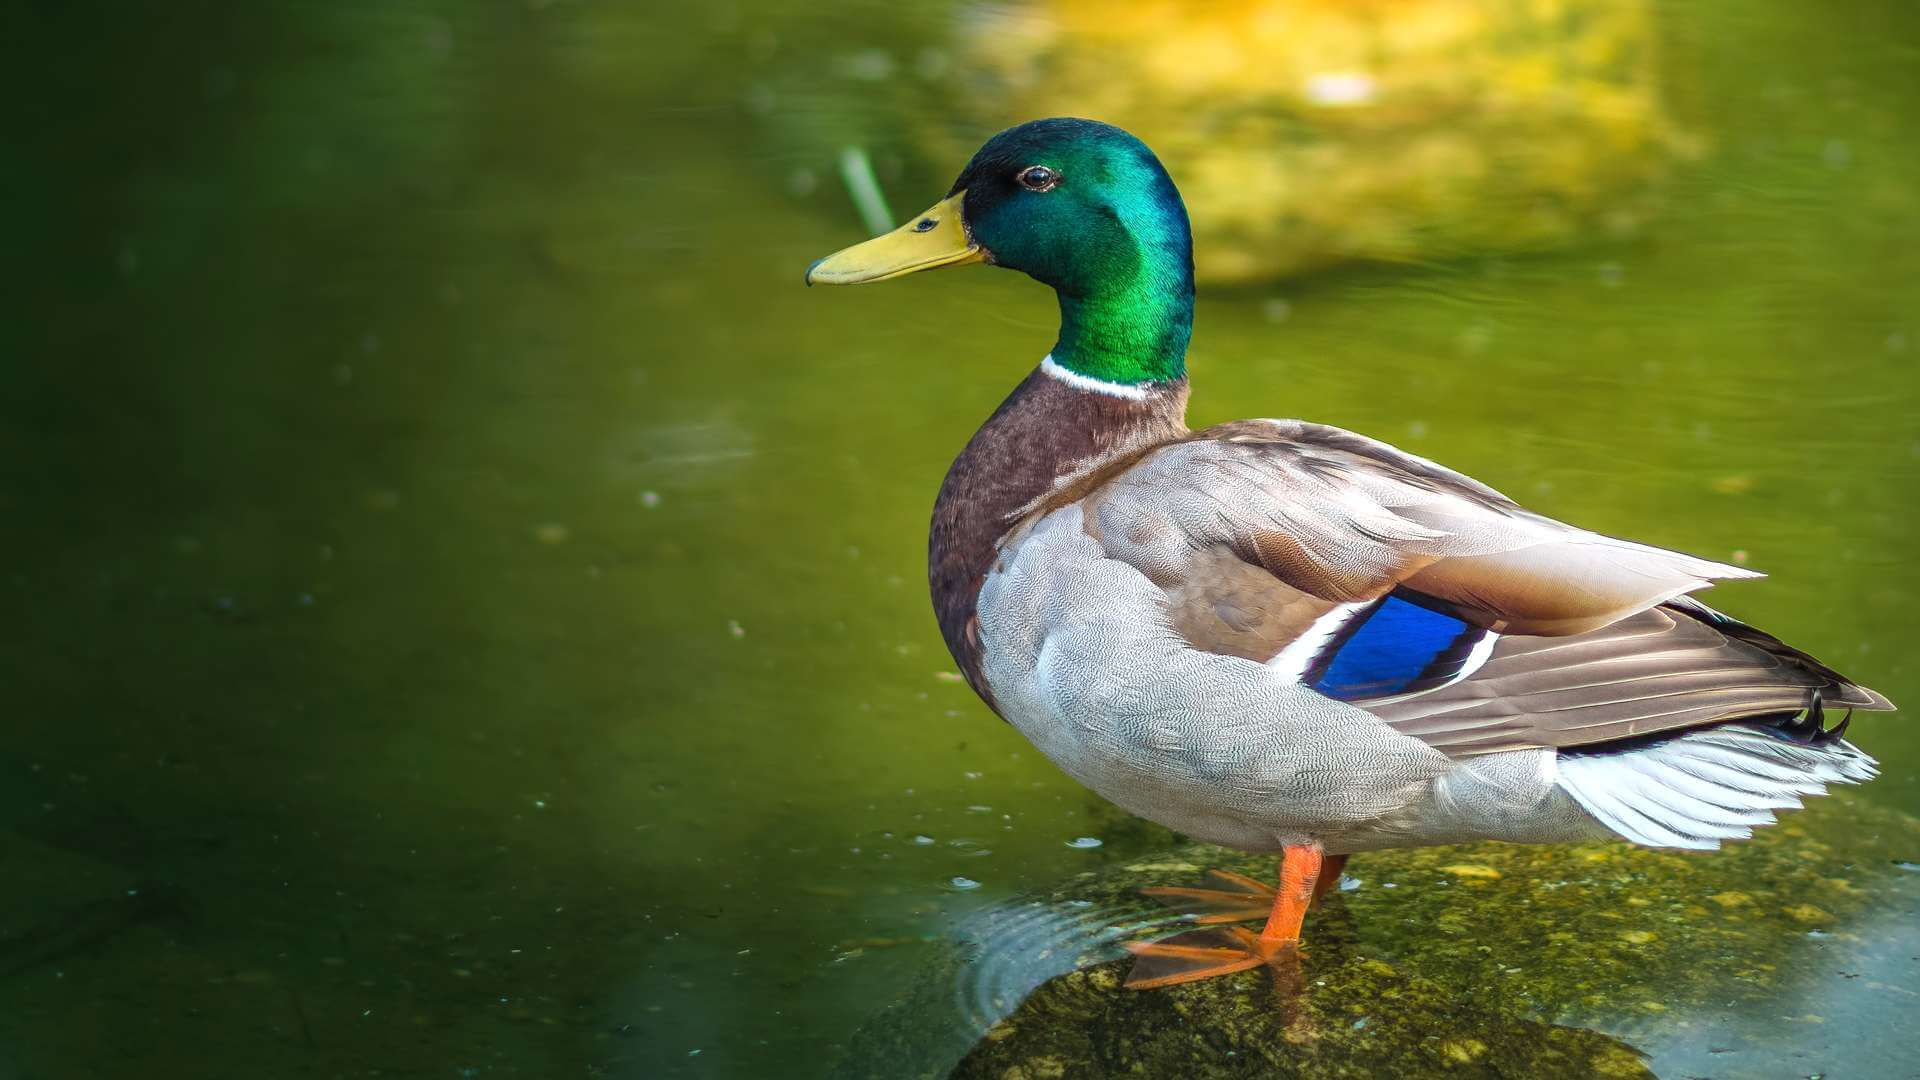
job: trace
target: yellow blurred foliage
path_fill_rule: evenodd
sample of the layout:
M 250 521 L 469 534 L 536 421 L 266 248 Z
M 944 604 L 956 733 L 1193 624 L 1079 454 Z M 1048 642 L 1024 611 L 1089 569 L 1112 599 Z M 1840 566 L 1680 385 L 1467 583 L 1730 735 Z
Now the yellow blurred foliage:
M 1108 4 L 1084 0 L 1032 0 L 971 8 L 961 21 L 951 100 L 960 114 L 922 132 L 926 149 L 947 159 L 966 157 L 961 134 L 1041 116 L 1078 115 L 1120 124 L 1154 147 L 1179 183 L 1195 222 L 1197 272 L 1204 281 L 1252 281 L 1351 259 L 1401 261 L 1546 248 L 1586 231 L 1621 232 L 1645 219 L 1648 190 L 1674 156 L 1694 148 L 1666 117 L 1659 94 L 1653 19 L 1645 0 L 1285 0 L 1281 2 Z

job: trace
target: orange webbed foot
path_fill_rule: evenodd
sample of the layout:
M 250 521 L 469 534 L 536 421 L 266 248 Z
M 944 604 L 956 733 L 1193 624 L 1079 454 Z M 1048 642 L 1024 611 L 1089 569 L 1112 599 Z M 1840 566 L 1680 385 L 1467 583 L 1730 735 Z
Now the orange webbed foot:
M 1238 926 L 1211 926 L 1152 942 L 1133 942 L 1125 946 L 1136 958 L 1125 985 L 1134 989 L 1150 989 L 1234 973 L 1263 965 L 1281 966 L 1298 959 L 1300 928 L 1308 907 L 1325 891 L 1320 882 L 1336 881 L 1344 856 L 1327 860 L 1318 844 L 1287 845 L 1283 853 L 1277 890 L 1241 874 L 1215 869 L 1208 874 L 1221 888 L 1154 887 L 1142 891 L 1160 901 L 1199 915 L 1194 921 L 1205 924 L 1230 923 L 1267 915 L 1267 923 L 1259 933 Z M 1323 863 L 1332 862 L 1332 874 L 1323 878 Z
M 1221 869 L 1210 869 L 1206 874 L 1221 884 L 1223 888 L 1153 887 L 1141 889 L 1142 894 L 1183 912 L 1198 916 L 1191 921 L 1204 925 L 1246 921 L 1267 916 L 1274 903 L 1275 889 L 1248 876 Z
M 1268 964 L 1284 963 L 1298 955 L 1298 941 L 1270 941 L 1243 927 L 1216 927 L 1185 932 L 1160 941 L 1127 943 L 1125 947 L 1135 959 L 1124 985 L 1131 989 L 1152 989 L 1235 973 Z

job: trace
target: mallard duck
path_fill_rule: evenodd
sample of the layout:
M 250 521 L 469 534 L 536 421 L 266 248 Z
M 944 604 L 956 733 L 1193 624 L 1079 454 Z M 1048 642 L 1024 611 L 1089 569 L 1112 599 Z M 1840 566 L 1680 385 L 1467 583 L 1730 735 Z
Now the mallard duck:
M 1833 785 L 1872 778 L 1876 762 L 1824 721 L 1829 709 L 1891 710 L 1891 702 L 1778 639 L 1710 608 L 1689 595 L 1718 581 L 1761 577 L 1755 571 L 1583 530 L 1531 511 L 1482 482 L 1360 434 L 1300 420 L 1248 419 L 1193 432 L 1184 424 L 1194 294 L 1188 214 L 1166 169 L 1140 140 L 1106 123 L 1065 118 L 1029 122 L 993 136 L 971 159 L 945 198 L 895 231 L 818 260 L 805 272 L 808 284 L 855 284 L 976 262 L 1018 270 L 1056 290 L 1061 316 L 1057 342 L 963 448 L 942 483 L 930 523 L 929 580 L 939 627 L 960 671 L 980 697 L 1066 773 L 1120 807 L 1202 841 L 1280 855 L 1279 887 L 1216 871 L 1208 887 L 1155 890 L 1206 924 L 1164 941 L 1136 943 L 1129 985 L 1148 989 L 1294 958 L 1305 913 L 1351 852 L 1488 840 L 1542 844 L 1614 838 L 1652 847 L 1714 849 Z M 1266 915 L 1262 930 L 1230 926 Z

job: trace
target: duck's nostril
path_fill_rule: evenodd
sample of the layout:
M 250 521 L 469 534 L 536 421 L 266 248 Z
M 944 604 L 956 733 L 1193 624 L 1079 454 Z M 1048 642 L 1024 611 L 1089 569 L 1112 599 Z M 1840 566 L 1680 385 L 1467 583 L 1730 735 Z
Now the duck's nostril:
M 937 220 L 929 217 L 922 219 L 915 224 L 915 231 L 921 233 L 929 231 L 937 226 Z

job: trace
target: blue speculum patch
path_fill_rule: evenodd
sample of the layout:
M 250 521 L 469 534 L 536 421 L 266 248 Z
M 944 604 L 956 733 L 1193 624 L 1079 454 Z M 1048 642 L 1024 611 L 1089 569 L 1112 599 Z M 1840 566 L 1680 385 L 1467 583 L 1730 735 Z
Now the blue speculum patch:
M 1355 617 L 1308 672 L 1305 681 L 1320 692 L 1341 700 L 1373 698 L 1440 686 L 1458 676 L 1468 656 L 1487 631 L 1398 590 Z

